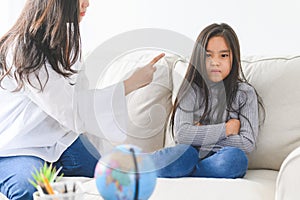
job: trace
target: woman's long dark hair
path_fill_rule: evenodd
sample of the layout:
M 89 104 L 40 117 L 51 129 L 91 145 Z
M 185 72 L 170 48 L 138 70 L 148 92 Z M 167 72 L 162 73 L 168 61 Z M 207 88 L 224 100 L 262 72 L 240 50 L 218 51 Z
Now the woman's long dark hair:
M 224 105 L 219 105 L 218 116 L 222 117 L 225 110 L 233 112 L 237 112 L 233 107 L 232 109 L 232 104 L 235 100 L 238 89 L 238 85 L 240 82 L 244 82 L 250 85 L 247 81 L 242 71 L 241 65 L 240 54 L 240 47 L 238 38 L 235 32 L 229 25 L 223 23 L 221 24 L 212 24 L 208 26 L 201 32 L 196 41 L 188 68 L 183 82 L 179 90 L 178 94 L 171 112 L 171 121 L 170 125 L 174 137 L 174 133 L 173 131 L 175 114 L 176 110 L 179 106 L 180 102 L 184 97 L 188 89 L 193 85 L 195 85 L 201 89 L 204 93 L 204 102 L 202 102 L 204 106 L 204 112 L 200 119 L 201 125 L 205 121 L 210 118 L 211 108 L 209 104 L 210 89 L 209 87 L 206 69 L 206 51 L 208 43 L 210 38 L 218 36 L 223 37 L 230 50 L 232 53 L 232 66 L 231 70 L 229 74 L 223 81 L 223 90 L 225 93 L 219 98 L 224 98 L 226 95 L 226 100 L 220 101 L 224 103 Z M 263 108 L 261 99 L 257 93 L 258 101 L 259 105 Z M 217 120 L 213 122 L 209 121 L 209 123 L 217 123 L 221 122 Z
M 79 0 L 27 0 L 25 5 L 17 21 L 14 25 L 0 40 L 0 85 L 2 88 L 2 81 L 7 76 L 13 77 L 17 83 L 17 88 L 13 91 L 18 91 L 23 88 L 25 81 L 39 90 L 43 90 L 49 77 L 48 71 L 45 64 L 48 62 L 57 73 L 65 77 L 68 77 L 77 72 L 72 69 L 72 65 L 81 57 L 81 44 L 79 26 Z M 40 80 L 39 73 L 43 67 L 47 74 L 47 80 Z M 9 53 L 14 57 L 10 66 L 5 60 Z M 30 75 L 37 79 L 38 85 L 34 85 L 30 79 Z

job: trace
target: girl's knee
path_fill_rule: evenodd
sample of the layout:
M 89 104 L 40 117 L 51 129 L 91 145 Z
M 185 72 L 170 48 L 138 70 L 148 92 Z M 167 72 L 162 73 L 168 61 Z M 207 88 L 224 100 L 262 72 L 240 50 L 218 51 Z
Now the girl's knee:
M 244 176 L 248 167 L 248 159 L 245 153 L 245 152 L 238 148 L 232 147 L 226 147 L 224 148 L 217 153 L 222 155 L 216 161 L 216 165 L 220 174 L 220 176 L 222 176 L 225 178 L 240 178 Z
M 196 149 L 189 145 L 181 144 L 176 145 L 176 146 L 163 149 L 153 154 L 152 157 L 157 168 L 157 175 L 160 177 L 177 177 L 188 176 L 192 171 L 194 167 L 197 163 L 199 160 L 198 156 L 198 152 Z
M 239 164 L 244 165 L 248 166 L 248 159 L 246 153 L 240 149 L 235 147 L 224 147 L 221 151 L 226 160 L 231 161 L 231 163 L 241 163 Z

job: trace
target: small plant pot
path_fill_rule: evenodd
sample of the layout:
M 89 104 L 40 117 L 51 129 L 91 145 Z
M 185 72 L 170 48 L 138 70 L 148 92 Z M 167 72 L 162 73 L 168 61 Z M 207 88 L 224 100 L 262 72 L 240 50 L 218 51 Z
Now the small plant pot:
M 82 183 L 77 181 L 76 182 L 70 181 L 66 182 L 58 182 L 51 184 L 55 194 L 51 195 L 45 194 L 41 194 L 38 191 L 34 192 L 33 197 L 34 200 L 80 200 L 84 199 L 84 193 L 82 185 Z

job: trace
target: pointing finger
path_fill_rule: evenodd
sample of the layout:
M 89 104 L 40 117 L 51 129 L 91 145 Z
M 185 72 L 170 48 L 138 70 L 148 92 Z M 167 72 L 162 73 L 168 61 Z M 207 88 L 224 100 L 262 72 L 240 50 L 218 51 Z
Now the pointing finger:
M 162 53 L 157 56 L 153 58 L 153 59 L 149 64 L 153 65 L 157 62 L 163 57 L 166 55 L 163 53 Z

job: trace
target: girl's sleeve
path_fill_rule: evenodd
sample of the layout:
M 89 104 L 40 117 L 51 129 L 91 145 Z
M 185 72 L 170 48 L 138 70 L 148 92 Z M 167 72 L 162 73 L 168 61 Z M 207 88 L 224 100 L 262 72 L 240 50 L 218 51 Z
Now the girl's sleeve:
M 25 88 L 27 95 L 41 110 L 54 119 L 67 131 L 73 131 L 77 133 L 88 132 L 96 135 L 104 139 L 117 142 L 125 140 L 126 125 L 128 115 L 123 82 L 111 86 L 103 89 L 88 90 L 81 87 L 77 84 L 70 84 L 70 80 L 58 74 L 49 67 L 48 70 L 49 78 L 42 93 L 27 83 Z M 40 79 L 44 84 L 46 79 L 46 70 L 40 70 Z M 31 83 L 35 86 L 39 85 L 35 77 L 30 77 Z
M 216 124 L 212 125 L 196 126 L 194 120 L 194 112 L 196 101 L 196 93 L 194 88 L 190 87 L 190 88 L 180 103 L 180 104 L 176 110 L 174 122 L 174 128 L 175 138 L 178 143 L 186 144 L 190 144 L 194 146 L 208 146 L 217 144 L 220 141 L 226 139 L 225 128 L 225 123 Z
M 231 146 L 239 148 L 248 153 L 254 150 L 257 136 L 258 134 L 258 125 L 259 121 L 258 116 L 258 111 L 257 96 L 255 90 L 251 87 L 247 85 L 246 89 L 242 91 L 240 91 L 239 99 L 239 103 L 245 105 L 240 108 L 239 119 L 241 124 L 240 127 L 240 131 L 238 135 L 232 135 L 227 137 L 218 143 L 219 144 L 223 146 Z

